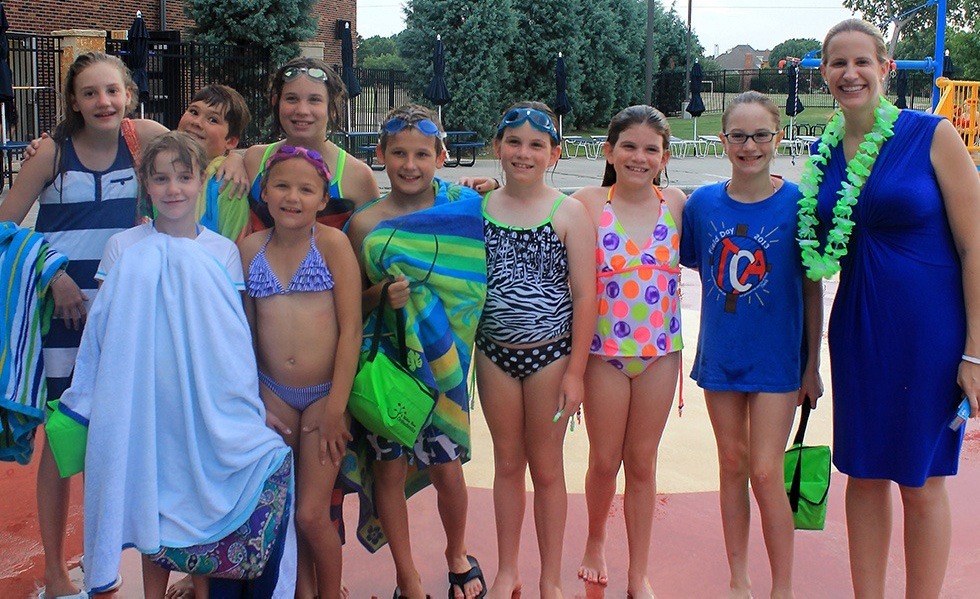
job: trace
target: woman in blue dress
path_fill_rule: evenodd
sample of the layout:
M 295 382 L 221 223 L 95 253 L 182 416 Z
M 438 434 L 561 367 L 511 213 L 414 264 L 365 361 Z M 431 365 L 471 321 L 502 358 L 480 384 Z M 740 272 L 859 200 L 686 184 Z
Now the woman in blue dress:
M 968 397 L 971 416 L 976 416 L 980 379 L 980 180 L 960 137 L 949 121 L 925 113 L 899 110 L 882 98 L 882 84 L 891 66 L 878 28 L 853 18 L 833 27 L 823 42 L 821 71 L 841 110 L 829 124 L 805 170 L 801 184 L 800 237 L 806 268 L 811 279 L 842 272 L 829 326 L 834 408 L 834 463 L 847 476 L 846 513 L 852 579 L 856 597 L 883 597 L 892 519 L 890 500 L 893 482 L 898 484 L 904 513 L 906 597 L 936 597 L 940 593 L 948 560 L 952 527 L 945 478 L 956 473 L 964 428 L 949 428 L 961 398 Z

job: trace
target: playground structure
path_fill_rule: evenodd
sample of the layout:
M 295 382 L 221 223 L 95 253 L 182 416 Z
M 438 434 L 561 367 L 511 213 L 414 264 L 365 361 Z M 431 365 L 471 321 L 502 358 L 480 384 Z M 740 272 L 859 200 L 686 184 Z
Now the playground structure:
M 980 101 L 980 82 L 962 81 L 954 81 L 941 76 L 936 82 L 941 91 L 940 98 L 935 110 L 936 114 L 949 119 L 960 134 L 968 150 L 974 157 L 975 162 L 980 156 L 980 111 L 978 105 Z

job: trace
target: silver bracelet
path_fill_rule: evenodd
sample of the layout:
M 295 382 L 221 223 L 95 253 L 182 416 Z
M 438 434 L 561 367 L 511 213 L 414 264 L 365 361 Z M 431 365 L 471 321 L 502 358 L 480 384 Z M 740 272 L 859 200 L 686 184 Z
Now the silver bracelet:
M 53 284 L 64 275 L 66 274 L 66 270 L 64 269 L 60 269 L 51 279 L 49 283 L 49 286 Z
M 980 365 L 980 358 L 965 354 L 964 353 L 961 357 L 962 360 L 970 363 Z

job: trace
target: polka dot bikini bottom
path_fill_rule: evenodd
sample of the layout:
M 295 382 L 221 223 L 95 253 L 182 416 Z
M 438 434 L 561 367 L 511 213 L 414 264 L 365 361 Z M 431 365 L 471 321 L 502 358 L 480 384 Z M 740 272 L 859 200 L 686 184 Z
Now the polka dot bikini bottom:
M 535 347 L 518 349 L 501 346 L 483 335 L 477 333 L 476 340 L 476 347 L 480 350 L 496 365 L 513 378 L 521 380 L 559 359 L 570 354 L 571 348 L 571 335 Z

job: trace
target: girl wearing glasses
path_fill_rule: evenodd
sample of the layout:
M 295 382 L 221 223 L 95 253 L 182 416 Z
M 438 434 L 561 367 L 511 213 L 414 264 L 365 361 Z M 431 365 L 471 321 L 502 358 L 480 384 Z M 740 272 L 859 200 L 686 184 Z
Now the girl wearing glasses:
M 632 106 L 613 116 L 604 148 L 606 168 L 602 187 L 587 187 L 574 194 L 587 208 L 597 232 L 598 323 L 591 339 L 591 355 L 585 372 L 586 394 L 584 403 L 590 448 L 586 487 L 590 531 L 578 577 L 590 583 L 606 585 L 608 580 L 604 549 L 609 508 L 616 490 L 616 478 L 622 463 L 626 470 L 625 506 L 629 556 L 627 591 L 633 597 L 653 597 L 647 572 L 656 487 L 656 462 L 659 443 L 669 414 L 679 371 L 679 352 L 681 348 L 679 265 L 680 224 L 686 196 L 676 188 L 659 188 L 660 177 L 669 159 L 670 128 L 663 113 L 649 106 Z
M 316 214 L 326 206 L 330 179 L 322 157 L 314 150 L 280 144 L 264 166 L 260 192 L 276 223 L 271 230 L 254 233 L 239 243 L 246 274 L 245 310 L 255 343 L 261 397 L 270 415 L 268 423 L 279 431 L 296 456 L 296 520 L 298 539 L 297 597 L 339 597 L 341 592 L 341 541 L 330 515 L 332 491 L 350 437 L 345 412 L 360 350 L 361 335 L 360 286 L 357 261 L 346 237 L 339 230 L 316 223 Z
M 494 450 L 494 494 L 499 568 L 489 595 L 505 598 L 520 590 L 519 547 L 525 504 L 525 474 L 529 466 L 534 488 L 534 509 L 541 566 L 538 597 L 561 597 L 561 560 L 567 503 L 563 466 L 563 438 L 568 422 L 577 412 L 584 395 L 583 377 L 595 323 L 594 231 L 584 206 L 545 184 L 545 172 L 556 164 L 561 150 L 553 112 L 540 102 L 514 104 L 504 115 L 492 144 L 505 176 L 503 188 L 486 194 L 483 207 L 487 260 L 487 299 L 476 339 L 476 368 L 479 391 Z
M 283 144 L 312 149 L 321 155 L 331 174 L 328 203 L 318 214 L 318 222 L 339 228 L 345 224 L 353 210 L 380 195 L 378 188 L 370 168 L 327 139 L 328 132 L 336 130 L 347 99 L 347 92 L 340 77 L 322 60 L 301 56 L 288 62 L 275 73 L 270 86 L 270 100 L 273 118 L 273 134 L 283 134 L 285 139 L 277 143 L 251 146 L 245 154 L 245 166 L 253 182 L 251 193 L 252 211 L 251 225 L 253 230 L 265 229 L 273 224 L 268 208 L 261 199 L 261 178 L 264 166 L 279 146 Z
M 730 570 L 730 597 L 751 597 L 747 559 L 750 516 L 748 482 L 758 502 L 772 578 L 771 597 L 793 597 L 792 580 L 794 525 L 784 484 L 783 457 L 797 405 L 808 399 L 813 407 L 823 391 L 818 371 L 822 307 L 821 284 L 804 281 L 796 233 L 796 211 L 800 193 L 797 186 L 769 173 L 780 135 L 780 111 L 770 99 L 756 92 L 746 92 L 735 98 L 722 115 L 723 143 L 732 167 L 731 180 L 695 190 L 684 209 L 681 263 L 700 272 L 702 291 L 700 334 L 691 376 L 704 391 L 708 413 L 715 435 L 719 458 L 722 525 Z M 800 357 L 805 339 L 805 358 Z

